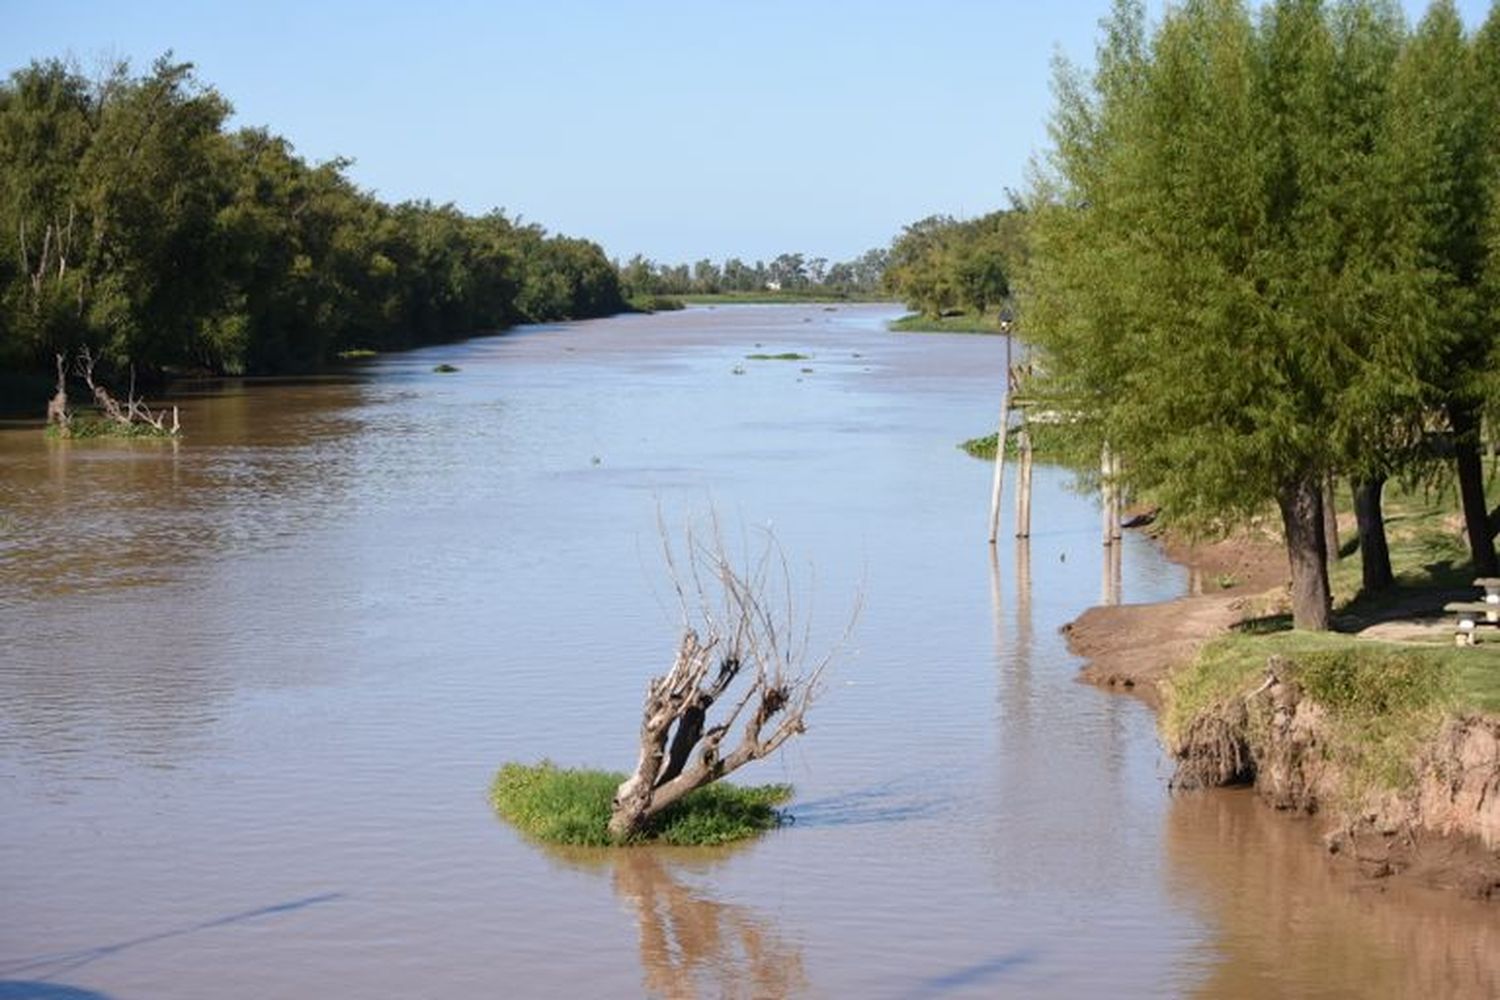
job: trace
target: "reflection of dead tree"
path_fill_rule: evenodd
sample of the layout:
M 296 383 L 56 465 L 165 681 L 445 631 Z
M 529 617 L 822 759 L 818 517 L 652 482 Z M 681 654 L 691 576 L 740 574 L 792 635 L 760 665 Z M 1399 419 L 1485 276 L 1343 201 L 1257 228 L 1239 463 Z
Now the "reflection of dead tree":
M 639 919 L 641 960 L 648 993 L 674 1000 L 705 995 L 760 997 L 785 997 L 805 992 L 807 982 L 800 952 L 783 940 L 769 923 L 747 908 L 706 899 L 675 880 L 656 852 L 648 849 L 614 852 L 614 888 L 634 904 Z M 698 982 L 704 975 L 718 981 Z
M 180 430 L 177 406 L 153 412 L 135 393 L 135 379 L 133 366 L 128 394 L 123 401 L 117 399 L 103 386 L 96 382 L 94 375 L 96 360 L 91 351 L 86 347 L 81 349 L 74 363 L 73 373 L 87 385 L 100 412 L 107 422 L 124 429 L 149 428 L 160 435 L 177 436 Z M 57 357 L 58 383 L 57 393 L 48 404 L 48 421 L 56 423 L 62 433 L 67 434 L 72 426 L 72 416 L 67 410 L 65 367 L 65 356 L 60 353 Z
M 618 841 L 640 832 L 653 817 L 689 793 L 771 753 L 805 728 L 804 716 L 820 689 L 820 679 L 832 653 L 811 665 L 806 662 L 806 634 L 796 632 L 786 562 L 773 542 L 769 542 L 753 570 L 739 572 L 730 564 L 721 542 L 706 546 L 688 532 L 686 574 L 677 566 L 668 543 L 667 556 L 684 614 L 683 631 L 671 670 L 650 682 L 643 710 L 639 760 L 633 772 L 617 789 L 608 831 Z M 709 712 L 738 679 L 744 684 L 721 718 L 709 724 Z M 768 607 L 773 583 L 780 585 L 779 608 Z M 739 722 L 738 740 L 725 746 Z

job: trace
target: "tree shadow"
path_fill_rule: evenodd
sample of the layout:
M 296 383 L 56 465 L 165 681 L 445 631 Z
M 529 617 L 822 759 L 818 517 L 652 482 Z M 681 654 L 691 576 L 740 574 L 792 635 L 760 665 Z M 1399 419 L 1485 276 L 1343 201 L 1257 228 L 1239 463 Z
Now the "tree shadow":
M 10 1000 L 14 996 L 36 997 L 40 1000 L 93 997 L 99 995 L 47 981 L 100 960 L 136 947 L 219 927 L 293 911 L 343 898 L 344 893 L 326 893 L 232 914 L 187 926 L 89 948 L 0 961 L 0 975 L 9 976 L 21 973 L 44 974 L 36 981 L 0 980 L 0 1000 Z M 6 989 L 18 989 L 23 987 L 30 989 L 30 993 L 6 993 Z M 54 992 L 37 992 L 46 988 Z
M 109 995 L 96 991 L 42 981 L 18 980 L 0 980 L 0 1000 L 110 1000 Z

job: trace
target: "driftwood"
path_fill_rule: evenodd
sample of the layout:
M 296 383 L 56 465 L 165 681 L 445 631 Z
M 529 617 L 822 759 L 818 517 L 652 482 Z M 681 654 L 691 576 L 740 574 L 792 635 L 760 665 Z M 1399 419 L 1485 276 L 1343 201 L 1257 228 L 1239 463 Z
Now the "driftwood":
M 777 750 L 793 736 L 805 731 L 805 714 L 821 690 L 821 678 L 834 653 L 809 664 L 805 628 L 799 633 L 794 617 L 786 562 L 773 542 L 769 542 L 754 569 L 743 573 L 732 566 L 720 541 L 705 546 L 689 532 L 686 580 L 666 546 L 685 622 L 671 669 L 650 681 L 643 708 L 638 763 L 616 792 L 608 832 L 620 841 L 642 831 L 652 818 L 691 792 Z M 713 720 L 710 712 L 722 701 L 727 707 Z M 770 593 L 774 582 L 783 593 Z M 774 612 L 770 601 L 780 598 Z

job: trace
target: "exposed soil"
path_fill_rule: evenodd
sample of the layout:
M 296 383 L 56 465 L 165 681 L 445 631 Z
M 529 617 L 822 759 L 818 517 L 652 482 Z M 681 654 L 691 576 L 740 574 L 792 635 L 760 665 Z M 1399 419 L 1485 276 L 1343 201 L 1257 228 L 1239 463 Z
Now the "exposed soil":
M 1258 536 L 1241 536 L 1211 543 L 1189 543 L 1165 534 L 1157 538 L 1170 558 L 1189 567 L 1195 584 L 1191 596 L 1154 604 L 1092 607 L 1065 628 L 1070 651 L 1089 660 L 1080 675 L 1085 681 L 1136 695 L 1155 707 L 1160 705 L 1158 685 L 1172 669 L 1191 660 L 1201 646 L 1240 621 L 1276 610 L 1281 604 L 1289 571 L 1284 549 L 1274 541 Z
M 1477 718 L 1453 721 L 1429 749 L 1416 796 L 1386 804 L 1350 822 L 1339 822 L 1325 805 L 1335 800 L 1338 777 L 1317 765 L 1320 754 L 1302 751 L 1317 740 L 1317 706 L 1305 701 L 1302 706 L 1280 706 L 1285 732 L 1268 747 L 1252 748 L 1244 741 L 1242 719 L 1213 717 L 1195 724 L 1197 746 L 1186 749 L 1195 769 L 1175 783 L 1178 788 L 1236 784 L 1253 779 L 1261 799 L 1276 808 L 1312 818 L 1323 827 L 1324 841 L 1339 870 L 1353 882 L 1382 889 L 1393 884 L 1431 887 L 1500 902 L 1500 720 Z M 1094 607 L 1064 628 L 1071 651 L 1088 659 L 1080 679 L 1142 698 L 1154 707 L 1161 706 L 1160 683 L 1209 641 L 1244 620 L 1283 609 L 1288 571 L 1283 548 L 1269 538 L 1241 537 L 1210 544 L 1189 545 L 1169 538 L 1160 539 L 1169 556 L 1192 569 L 1195 593 L 1166 603 Z M 1405 637 L 1444 626 L 1414 606 L 1408 619 L 1398 614 L 1360 633 L 1373 639 Z

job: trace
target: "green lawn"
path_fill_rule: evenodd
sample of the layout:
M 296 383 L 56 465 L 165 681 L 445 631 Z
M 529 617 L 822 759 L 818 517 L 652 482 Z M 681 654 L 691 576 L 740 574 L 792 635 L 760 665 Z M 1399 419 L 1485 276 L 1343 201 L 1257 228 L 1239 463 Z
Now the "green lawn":
M 1387 484 L 1383 504 L 1396 588 L 1376 595 L 1360 594 L 1361 570 L 1349 488 L 1342 483 L 1336 494 L 1344 556 L 1333 565 L 1330 578 L 1334 599 L 1336 632 L 1303 633 L 1290 629 L 1290 615 L 1249 622 L 1240 631 L 1208 645 L 1196 661 L 1172 679 L 1163 726 L 1170 735 L 1195 714 L 1235 694 L 1251 690 L 1261 681 L 1268 656 L 1279 654 L 1292 660 L 1333 656 L 1368 662 L 1372 668 L 1355 674 L 1375 695 L 1390 682 L 1380 667 L 1393 654 L 1431 674 L 1446 708 L 1500 713 L 1500 631 L 1484 630 L 1479 646 L 1457 647 L 1441 605 L 1458 597 L 1477 598 L 1453 484 L 1440 489 Z M 1435 617 L 1444 624 L 1428 640 L 1396 642 L 1358 638 L 1352 633 L 1378 621 L 1406 617 Z M 1490 482 L 1495 480 L 1494 460 L 1490 460 Z

